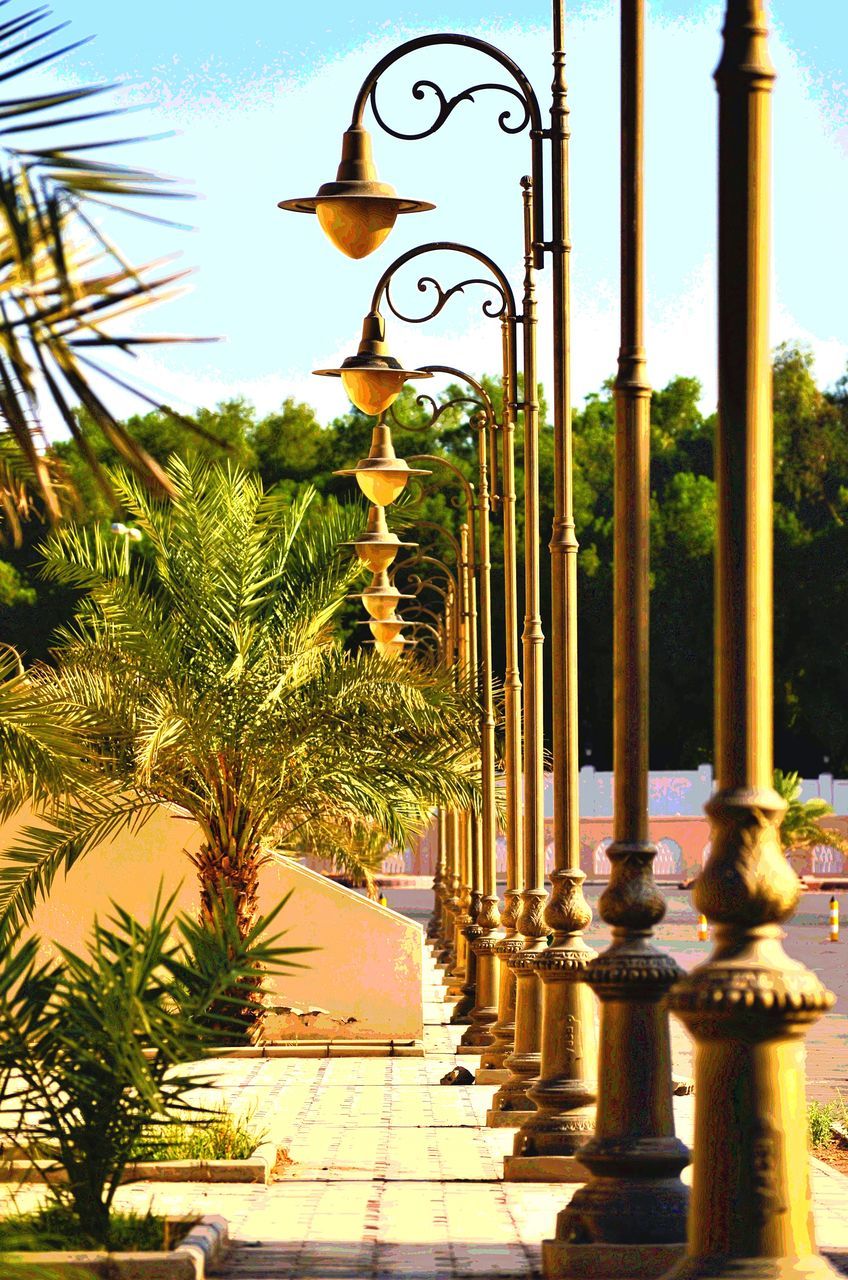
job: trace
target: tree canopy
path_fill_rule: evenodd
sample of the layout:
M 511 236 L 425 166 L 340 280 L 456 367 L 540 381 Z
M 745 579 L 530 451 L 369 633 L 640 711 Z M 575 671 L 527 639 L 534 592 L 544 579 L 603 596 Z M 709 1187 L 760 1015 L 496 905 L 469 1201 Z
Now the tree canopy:
M 774 357 L 775 478 L 775 743 L 777 764 L 808 776 L 824 771 L 848 773 L 848 674 L 842 637 L 848 627 L 848 374 L 830 391 L 818 387 L 811 353 L 798 346 L 783 346 Z M 712 449 L 714 416 L 702 413 L 699 381 L 680 375 L 653 393 L 651 408 L 651 765 L 655 768 L 691 767 L 712 757 L 712 559 L 715 519 Z M 355 484 L 333 474 L 368 454 L 372 421 L 353 409 L 324 425 L 310 407 L 290 399 L 265 416 L 242 398 L 198 411 L 194 419 L 210 436 L 205 439 L 160 410 L 129 420 L 126 427 L 162 466 L 171 455 L 230 461 L 258 473 L 265 485 L 293 496 L 306 479 L 316 488 L 315 519 L 330 505 L 357 500 Z M 610 381 L 573 413 L 575 518 L 580 548 L 578 559 L 581 762 L 609 769 L 612 750 L 612 521 L 614 413 Z M 34 658 L 46 656 L 52 627 L 66 618 L 74 596 L 64 587 L 41 582 L 32 567 L 42 532 L 37 525 L 26 528 L 24 547 L 4 550 L 0 567 L 0 636 Z M 398 455 L 442 454 L 476 483 L 475 436 L 467 403 L 446 408 L 431 426 L 432 408 L 408 385 L 394 409 L 393 434 Z M 436 467 L 390 511 L 390 522 L 425 551 L 451 563 L 450 543 L 433 532 L 428 522 L 456 531 L 465 516 L 459 486 L 445 469 Z M 88 519 L 115 517 L 89 479 L 76 446 L 69 442 L 55 447 L 84 497 Z M 504 668 L 501 519 L 495 514 L 492 531 L 495 672 Z M 553 519 L 553 432 L 543 412 L 540 448 L 542 542 L 547 544 Z M 118 461 L 115 450 L 83 410 L 77 416 L 88 443 L 104 467 Z M 340 623 L 354 647 L 363 633 L 359 603 L 351 602 L 340 611 Z M 549 634 L 550 586 L 544 544 L 542 564 L 543 621 Z M 486 375 L 480 380 L 498 411 L 502 397 L 499 379 Z M 523 483 L 521 422 L 516 432 L 516 474 L 519 497 Z M 467 387 L 443 385 L 435 403 L 471 394 Z M 519 501 L 519 559 L 523 554 Z

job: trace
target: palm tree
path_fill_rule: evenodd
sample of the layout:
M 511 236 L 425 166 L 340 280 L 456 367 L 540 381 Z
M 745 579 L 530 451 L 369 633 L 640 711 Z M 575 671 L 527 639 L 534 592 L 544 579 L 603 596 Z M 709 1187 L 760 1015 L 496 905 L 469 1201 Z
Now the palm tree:
M 781 823 L 779 835 L 783 852 L 811 849 L 818 845 L 830 844 L 848 853 L 848 841 L 833 829 L 822 829 L 819 819 L 833 813 L 832 806 L 822 798 L 813 798 L 802 802 L 800 798 L 802 786 L 800 776 L 797 772 L 785 772 L 775 768 L 773 782 L 774 788 L 788 806 Z
M 244 472 L 173 460 L 167 469 L 172 501 L 154 497 L 127 471 L 111 475 L 121 502 L 144 537 L 137 549 L 94 528 L 64 526 L 49 537 L 43 552 L 45 571 L 52 579 L 85 591 L 74 621 L 59 636 L 55 669 L 38 665 L 28 672 L 35 701 L 68 707 L 102 781 L 71 811 L 48 806 L 51 822 L 25 833 L 0 870 L 0 907 L 11 921 L 23 915 L 56 874 L 104 838 L 166 801 L 192 816 L 204 834 L 195 862 L 204 914 L 211 915 L 222 896 L 234 894 L 240 927 L 246 933 L 255 921 L 259 872 L 269 844 L 331 847 L 346 824 L 366 823 L 400 845 L 426 821 L 433 803 L 464 808 L 478 804 L 476 713 L 444 671 L 342 650 L 331 621 L 362 566 L 337 548 L 362 524 L 358 507 L 311 517 L 312 489 L 289 506 Z
M 20 538 L 20 519 L 33 493 L 50 520 L 59 519 L 73 495 L 58 462 L 49 452 L 41 415 L 46 402 L 65 425 L 110 501 L 114 500 L 106 478 L 77 423 L 73 406 L 82 404 L 126 463 L 155 486 L 168 487 L 163 470 L 132 438 L 109 409 L 98 386 L 107 380 L 133 390 L 98 354 L 170 340 L 132 331 L 137 310 L 171 295 L 183 274 L 164 267 L 168 259 L 133 265 L 112 242 L 95 215 L 116 210 L 147 218 L 136 206 L 138 197 L 178 197 L 186 195 L 173 180 L 101 157 L 116 141 L 91 135 L 91 127 L 121 112 L 99 102 L 115 86 L 98 84 L 44 91 L 26 94 L 20 83 L 87 41 L 60 44 L 53 37 L 68 24 L 52 25 L 48 6 L 12 8 L 3 0 L 0 28 L 0 58 L 6 95 L 0 99 L 0 530 Z M 121 138 L 121 147 L 144 139 Z M 149 404 L 158 402 L 136 391 Z

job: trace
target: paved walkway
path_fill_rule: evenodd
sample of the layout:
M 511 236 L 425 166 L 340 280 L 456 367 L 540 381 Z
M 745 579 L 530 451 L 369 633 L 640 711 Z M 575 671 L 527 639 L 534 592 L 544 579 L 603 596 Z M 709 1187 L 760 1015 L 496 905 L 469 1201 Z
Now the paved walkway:
M 281 1179 L 268 1187 L 138 1185 L 121 1190 L 120 1203 L 145 1208 L 152 1193 L 159 1212 L 194 1210 L 223 1213 L 236 1243 L 221 1275 L 232 1280 L 276 1280 L 280 1276 L 308 1280 L 382 1280 L 403 1275 L 408 1280 L 456 1280 L 460 1277 L 538 1277 L 541 1238 L 553 1235 L 556 1214 L 565 1204 L 570 1189 L 550 1184 L 509 1184 L 501 1182 L 502 1158 L 511 1148 L 513 1132 L 485 1129 L 485 1113 L 494 1089 L 480 1086 L 439 1086 L 438 1081 L 458 1060 L 474 1068 L 476 1058 L 455 1058 L 453 1049 L 462 1030 L 444 1025 L 451 1007 L 442 1001 L 443 986 L 427 952 L 425 965 L 426 1057 L 222 1061 L 228 1103 L 240 1109 L 255 1104 L 257 1117 L 277 1144 L 287 1147 L 294 1162 Z M 831 1247 L 848 1246 L 848 1182 L 821 1166 L 812 1170 L 819 1243 Z M 679 1135 L 691 1141 L 692 1099 L 676 1099 Z

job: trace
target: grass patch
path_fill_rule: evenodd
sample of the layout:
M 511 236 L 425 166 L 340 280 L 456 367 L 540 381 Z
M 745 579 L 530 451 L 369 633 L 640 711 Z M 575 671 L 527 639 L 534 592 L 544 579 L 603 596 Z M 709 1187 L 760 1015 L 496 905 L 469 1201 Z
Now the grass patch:
M 240 1160 L 249 1158 L 267 1136 L 267 1131 L 256 1126 L 253 1121 L 254 1111 L 239 1116 L 224 1107 L 213 1113 L 210 1118 L 194 1124 L 172 1125 L 165 1127 L 150 1126 L 143 1134 L 131 1157 L 136 1161 L 179 1160 Z
M 30 1212 L 17 1214 L 0 1220 L 0 1252 L 22 1252 L 102 1249 L 102 1245 L 92 1240 L 83 1230 L 70 1208 L 57 1205 L 47 1205 Z M 166 1228 L 165 1219 L 149 1212 L 144 1215 L 114 1211 L 110 1216 L 110 1238 L 109 1251 L 157 1251 L 165 1248 Z M 192 1224 L 187 1221 L 185 1231 Z

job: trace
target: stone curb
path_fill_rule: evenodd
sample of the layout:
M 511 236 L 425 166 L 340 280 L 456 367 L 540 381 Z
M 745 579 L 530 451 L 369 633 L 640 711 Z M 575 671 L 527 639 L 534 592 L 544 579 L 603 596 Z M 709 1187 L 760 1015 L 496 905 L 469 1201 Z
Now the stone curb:
M 244 1046 L 219 1046 L 211 1051 L 209 1059 L 260 1059 L 346 1057 L 382 1057 L 387 1056 L 410 1057 L 424 1057 L 423 1040 L 390 1041 L 379 1041 L 340 1039 L 335 1041 L 311 1040 L 295 1041 L 270 1045 Z
M 122 1184 L 143 1181 L 170 1183 L 219 1183 L 268 1185 L 276 1160 L 276 1145 L 265 1141 L 257 1147 L 251 1157 L 241 1160 L 197 1160 L 144 1161 L 129 1165 L 125 1169 Z M 47 1182 L 53 1185 L 63 1185 L 67 1180 L 65 1170 L 46 1161 L 35 1162 L 16 1160 L 0 1163 L 0 1182 L 15 1182 L 22 1183 Z
M 809 1156 L 810 1162 L 817 1170 L 826 1174 L 830 1177 L 839 1181 L 844 1184 L 844 1188 L 848 1193 L 848 1176 L 832 1166 L 812 1155 Z
M 106 1254 L 102 1252 L 53 1252 L 11 1253 L 2 1255 L 8 1262 L 37 1274 L 39 1268 L 45 1268 L 52 1277 L 99 1277 L 103 1280 L 204 1280 L 226 1251 L 229 1241 L 227 1220 L 217 1215 L 203 1216 L 171 1252 L 129 1252 Z

